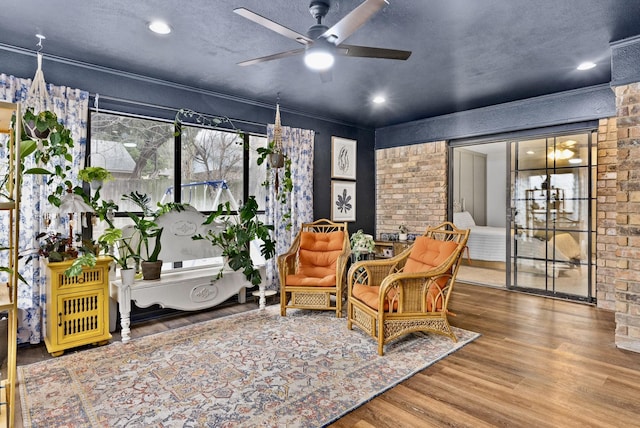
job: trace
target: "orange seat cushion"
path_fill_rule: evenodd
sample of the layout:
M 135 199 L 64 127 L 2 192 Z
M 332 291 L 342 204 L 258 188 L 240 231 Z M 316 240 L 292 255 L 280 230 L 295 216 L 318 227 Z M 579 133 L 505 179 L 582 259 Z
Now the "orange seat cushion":
M 336 285 L 337 263 L 338 258 L 343 251 L 344 241 L 344 231 L 339 231 L 324 233 L 302 231 L 300 238 L 300 244 L 298 264 L 298 270 L 296 274 L 287 276 L 285 281 L 286 285 L 293 286 L 311 286 L 330 287 Z
M 357 283 L 353 285 L 352 294 L 353 296 L 368 306 L 375 310 L 379 310 L 379 298 L 380 286 L 369 286 Z M 389 311 L 389 299 L 394 299 L 396 291 L 391 289 L 388 294 L 389 298 L 384 300 L 384 311 Z M 397 310 L 397 299 L 394 303 L 394 310 Z

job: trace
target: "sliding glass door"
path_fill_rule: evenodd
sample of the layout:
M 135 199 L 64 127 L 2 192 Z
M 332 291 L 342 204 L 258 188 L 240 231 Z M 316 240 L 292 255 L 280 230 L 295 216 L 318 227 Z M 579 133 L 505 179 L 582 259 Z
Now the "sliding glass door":
M 594 302 L 595 198 L 596 158 L 592 132 L 588 130 L 540 137 L 514 138 L 476 142 L 453 142 L 451 152 L 450 195 L 452 219 L 457 226 L 472 229 L 463 263 L 457 278 L 464 282 L 503 287 L 539 294 L 590 302 Z
M 510 209 L 508 213 L 509 239 L 508 287 L 541 294 L 589 301 L 593 301 L 593 244 L 592 240 L 594 219 L 592 213 L 595 206 L 593 184 L 595 177 L 595 158 L 591 148 L 592 133 L 587 132 L 510 142 L 509 151 L 509 169 Z

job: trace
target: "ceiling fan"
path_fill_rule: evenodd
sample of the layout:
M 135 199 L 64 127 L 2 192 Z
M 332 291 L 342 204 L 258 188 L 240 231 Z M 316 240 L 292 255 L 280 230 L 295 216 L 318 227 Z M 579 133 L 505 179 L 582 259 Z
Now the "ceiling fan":
M 410 51 L 351 45 L 342 43 L 384 6 L 389 3 L 385 0 L 366 0 L 330 28 L 321 22 L 330 9 L 329 0 L 312 0 L 309 7 L 310 14 L 316 19 L 317 23 L 309 28 L 305 36 L 245 8 L 235 8 L 234 12 L 266 28 L 304 45 L 304 47 L 257 58 L 237 63 L 242 66 L 246 66 L 305 53 L 305 64 L 310 68 L 324 73 L 321 77 L 330 77 L 326 73 L 334 63 L 334 55 L 401 60 L 406 60 L 411 55 Z

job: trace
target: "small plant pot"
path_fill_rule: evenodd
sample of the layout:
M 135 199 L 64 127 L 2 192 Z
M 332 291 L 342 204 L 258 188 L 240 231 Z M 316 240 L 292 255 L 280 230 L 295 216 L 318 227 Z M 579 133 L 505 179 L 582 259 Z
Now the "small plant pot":
M 91 190 L 95 191 L 99 189 L 103 186 L 103 180 L 93 180 L 90 182 L 90 186 Z
M 45 129 L 44 131 L 40 131 L 37 129 L 34 121 L 23 121 L 25 131 L 28 136 L 32 138 L 41 139 L 46 139 L 50 133 L 50 129 Z
M 399 241 L 407 241 L 408 237 L 408 234 L 404 233 L 400 233 L 398 236 Z
M 156 280 L 160 278 L 162 265 L 164 263 L 160 260 L 154 262 L 144 261 L 141 264 L 142 273 L 143 277 L 143 280 Z
M 272 168 L 280 168 L 284 166 L 284 155 L 280 153 L 274 153 L 269 155 L 269 163 Z
M 135 276 L 136 272 L 134 268 L 131 268 L 127 269 L 121 269 L 120 271 L 121 281 L 123 285 L 125 285 L 129 286 L 133 284 L 135 280 Z

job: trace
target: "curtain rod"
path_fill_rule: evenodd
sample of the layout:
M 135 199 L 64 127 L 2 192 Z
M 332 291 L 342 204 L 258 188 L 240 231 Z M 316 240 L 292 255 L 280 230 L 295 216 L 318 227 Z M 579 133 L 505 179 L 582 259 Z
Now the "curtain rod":
M 101 95 L 97 93 L 88 95 L 94 99 L 94 104 L 93 108 L 97 111 L 100 110 L 99 105 L 99 101 L 102 99 L 113 101 L 125 104 L 145 107 L 177 113 L 177 112 L 182 109 L 178 108 L 165 106 L 149 103 L 124 99 L 110 96 Z M 232 118 L 224 116 L 219 116 L 227 118 L 231 122 L 257 126 L 266 126 L 269 124 Z M 197 112 L 205 116 L 215 117 L 217 115 Z

